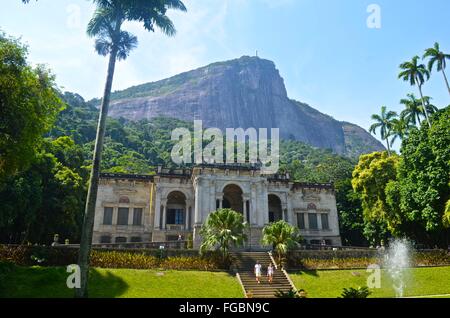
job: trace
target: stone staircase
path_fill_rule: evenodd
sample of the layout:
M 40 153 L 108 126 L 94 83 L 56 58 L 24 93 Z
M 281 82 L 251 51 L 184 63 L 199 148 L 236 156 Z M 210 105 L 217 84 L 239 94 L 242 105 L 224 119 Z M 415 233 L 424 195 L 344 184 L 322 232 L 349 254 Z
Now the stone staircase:
M 274 298 L 276 292 L 280 290 L 286 292 L 294 287 L 284 271 L 280 269 L 275 269 L 272 284 L 269 283 L 267 279 L 267 268 L 269 264 L 275 265 L 274 264 L 268 252 L 233 252 L 232 256 L 234 260 L 233 264 L 244 290 L 246 295 L 250 292 L 253 296 L 253 298 Z M 256 278 L 254 272 L 254 266 L 258 260 L 262 266 L 262 275 L 260 284 L 256 283 Z

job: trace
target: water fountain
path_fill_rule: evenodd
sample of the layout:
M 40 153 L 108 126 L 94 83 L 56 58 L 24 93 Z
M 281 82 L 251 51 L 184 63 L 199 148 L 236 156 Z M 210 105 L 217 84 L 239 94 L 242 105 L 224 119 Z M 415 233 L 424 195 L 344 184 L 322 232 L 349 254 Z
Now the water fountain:
M 407 278 L 407 272 L 410 267 L 410 255 L 411 245 L 408 240 L 404 239 L 396 239 L 391 241 L 388 248 L 384 254 L 384 267 L 387 271 L 392 280 L 393 286 L 396 293 L 396 297 L 403 297 L 406 286 Z

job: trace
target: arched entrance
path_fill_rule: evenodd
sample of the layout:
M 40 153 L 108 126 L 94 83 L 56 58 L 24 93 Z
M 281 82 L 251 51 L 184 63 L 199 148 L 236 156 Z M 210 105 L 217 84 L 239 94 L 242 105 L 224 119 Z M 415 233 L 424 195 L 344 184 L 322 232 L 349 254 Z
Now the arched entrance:
M 186 196 L 182 192 L 178 191 L 174 191 L 169 194 L 167 198 L 167 203 L 166 226 L 167 229 L 176 229 L 183 230 L 186 223 Z
M 279 221 L 283 219 L 282 214 L 282 206 L 281 201 L 279 197 L 272 194 L 268 196 L 268 199 L 269 223 L 271 223 Z
M 224 208 L 228 208 L 240 213 L 243 213 L 243 193 L 242 189 L 238 186 L 233 184 L 230 184 L 225 187 L 223 191 L 223 198 L 222 207 Z

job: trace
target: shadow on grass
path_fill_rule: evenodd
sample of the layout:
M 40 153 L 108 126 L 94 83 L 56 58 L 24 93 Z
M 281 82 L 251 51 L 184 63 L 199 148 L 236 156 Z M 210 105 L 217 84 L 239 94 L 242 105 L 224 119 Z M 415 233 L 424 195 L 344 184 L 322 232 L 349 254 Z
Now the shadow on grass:
M 100 271 L 96 269 L 92 269 L 90 272 L 89 283 L 89 297 L 98 298 L 114 298 L 122 295 L 129 289 L 129 285 L 120 277 L 114 274 L 108 270 L 104 270 Z
M 74 289 L 69 289 L 66 285 L 66 281 L 69 275 L 64 267 L 41 267 L 39 266 L 25 267 L 18 266 L 11 264 L 0 263 L 0 298 L 70 298 L 74 297 Z M 111 298 L 120 296 L 129 288 L 128 284 L 121 278 L 108 271 L 104 271 L 100 272 L 95 269 L 90 270 L 89 289 L 89 296 L 97 298 Z
M 297 270 L 295 271 L 290 271 L 291 274 L 304 275 L 306 275 L 315 277 L 319 277 L 318 271 L 316 270 Z

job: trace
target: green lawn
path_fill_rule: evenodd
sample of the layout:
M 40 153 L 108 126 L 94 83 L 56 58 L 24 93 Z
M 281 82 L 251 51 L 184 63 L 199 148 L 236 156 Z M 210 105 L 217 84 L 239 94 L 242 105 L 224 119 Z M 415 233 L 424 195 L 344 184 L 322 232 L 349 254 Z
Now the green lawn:
M 308 297 L 315 298 L 335 298 L 340 296 L 343 288 L 366 286 L 367 277 L 371 274 L 365 270 L 325 270 L 321 271 L 310 271 L 290 273 L 291 278 L 298 289 L 303 289 L 307 291 Z M 414 296 L 437 295 L 450 294 L 450 267 L 438 267 L 434 268 L 416 268 L 407 270 L 407 275 L 405 292 L 404 296 Z M 374 293 L 369 297 L 376 297 L 380 298 L 395 297 L 395 292 L 388 274 L 385 270 L 382 270 L 381 281 L 381 288 L 370 290 Z
M 95 269 L 91 272 L 89 291 L 90 297 L 113 298 L 111 297 L 138 298 L 218 298 L 222 297 L 231 298 L 243 298 L 243 292 L 236 278 L 227 273 L 217 272 L 179 271 L 134 270 L 122 269 Z M 64 268 L 30 267 L 15 267 L 14 270 L 5 275 L 0 283 L 0 297 L 17 297 L 48 298 L 73 297 L 73 291 L 66 287 L 66 280 L 68 276 Z

